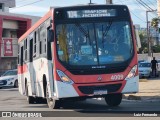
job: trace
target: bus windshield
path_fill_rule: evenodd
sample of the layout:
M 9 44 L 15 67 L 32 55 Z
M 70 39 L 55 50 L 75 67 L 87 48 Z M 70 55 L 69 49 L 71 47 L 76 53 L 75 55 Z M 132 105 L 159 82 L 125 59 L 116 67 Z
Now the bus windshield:
M 131 58 L 133 53 L 133 46 L 131 34 L 131 30 L 130 25 L 128 21 L 107 21 L 109 22 L 91 23 L 83 23 L 61 24 L 57 24 L 56 28 L 57 46 L 57 52 L 59 60 L 63 63 L 70 65 L 104 65 L 124 62 Z

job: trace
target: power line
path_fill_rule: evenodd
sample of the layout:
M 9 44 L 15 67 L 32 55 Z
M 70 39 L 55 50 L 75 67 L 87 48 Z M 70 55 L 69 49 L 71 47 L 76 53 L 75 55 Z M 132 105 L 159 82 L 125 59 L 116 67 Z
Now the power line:
M 152 13 L 153 15 L 153 13 L 157 15 L 155 10 L 154 10 L 144 2 L 141 0 L 136 0 L 137 2 L 147 9 L 147 11 L 153 11 Z
M 146 21 L 145 21 L 139 17 L 134 13 L 131 11 L 130 11 L 132 14 L 140 20 L 146 23 Z M 118 0 L 122 3 L 121 4 L 123 3 L 124 5 L 124 2 L 120 0 Z
M 157 0 L 154 1 L 157 2 Z
M 145 21 L 136 15 L 134 12 L 130 11 L 132 14 L 140 20 L 146 23 L 146 21 Z
M 23 5 L 21 6 L 10 8 L 11 10 L 14 9 L 23 7 L 37 3 L 42 1 L 44 0 L 39 0 L 37 1 Z
M 154 3 L 149 0 L 148 1 L 149 3 L 155 7 L 156 7 L 155 4 L 152 4 Z
M 135 1 L 134 1 L 138 6 L 146 12 L 146 9 L 142 8 L 140 4 L 139 6 L 139 2 L 137 0 Z M 155 17 L 151 15 L 149 15 L 152 17 Z M 138 3 L 137 4 L 137 2 L 138 2 Z
M 143 6 L 149 10 L 153 11 L 153 9 L 144 2 L 141 0 L 135 0 L 137 1 Z
M 145 1 L 139 0 L 150 9 L 153 11 L 153 9 L 144 2 Z
M 17 3 L 20 3 L 26 1 L 28 0 L 20 0 L 22 1 L 18 1 Z

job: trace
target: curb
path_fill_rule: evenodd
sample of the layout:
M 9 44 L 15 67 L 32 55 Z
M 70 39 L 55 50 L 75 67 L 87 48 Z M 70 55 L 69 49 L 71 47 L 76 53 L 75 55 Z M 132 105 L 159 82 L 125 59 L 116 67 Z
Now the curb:
M 148 82 L 148 80 L 146 79 L 139 79 L 139 82 Z
M 124 95 L 123 94 L 123 99 L 132 100 L 142 100 L 140 96 L 130 95 L 128 97 Z

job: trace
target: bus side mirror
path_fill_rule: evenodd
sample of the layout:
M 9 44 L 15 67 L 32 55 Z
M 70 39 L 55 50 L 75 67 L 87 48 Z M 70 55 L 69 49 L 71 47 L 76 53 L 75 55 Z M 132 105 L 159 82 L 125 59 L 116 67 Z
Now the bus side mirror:
M 51 28 L 51 31 L 49 28 L 48 33 L 48 42 L 54 42 L 54 32 Z

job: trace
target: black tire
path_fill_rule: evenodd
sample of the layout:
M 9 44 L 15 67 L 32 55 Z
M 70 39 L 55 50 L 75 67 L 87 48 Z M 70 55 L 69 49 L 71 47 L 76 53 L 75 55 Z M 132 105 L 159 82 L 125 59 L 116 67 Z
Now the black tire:
M 3 88 L 1 87 L 0 87 L 1 90 Z
M 149 73 L 151 74 L 147 77 L 150 78 L 152 77 L 152 72 Z
M 39 97 L 34 98 L 36 99 L 36 103 L 39 104 L 46 104 L 47 103 L 46 99 Z
M 15 80 L 14 84 L 14 88 L 18 88 L 18 80 Z
M 60 100 L 57 100 L 49 98 L 49 96 L 48 87 L 46 85 L 46 98 L 48 107 L 52 109 L 59 109 L 61 107 Z
M 26 84 L 26 92 L 27 100 L 29 104 L 34 104 L 36 101 L 37 100 L 33 97 L 28 95 L 28 86 Z
M 122 94 L 109 94 L 105 96 L 105 100 L 108 105 L 111 106 L 116 106 L 120 105 L 120 104 L 122 100 Z

